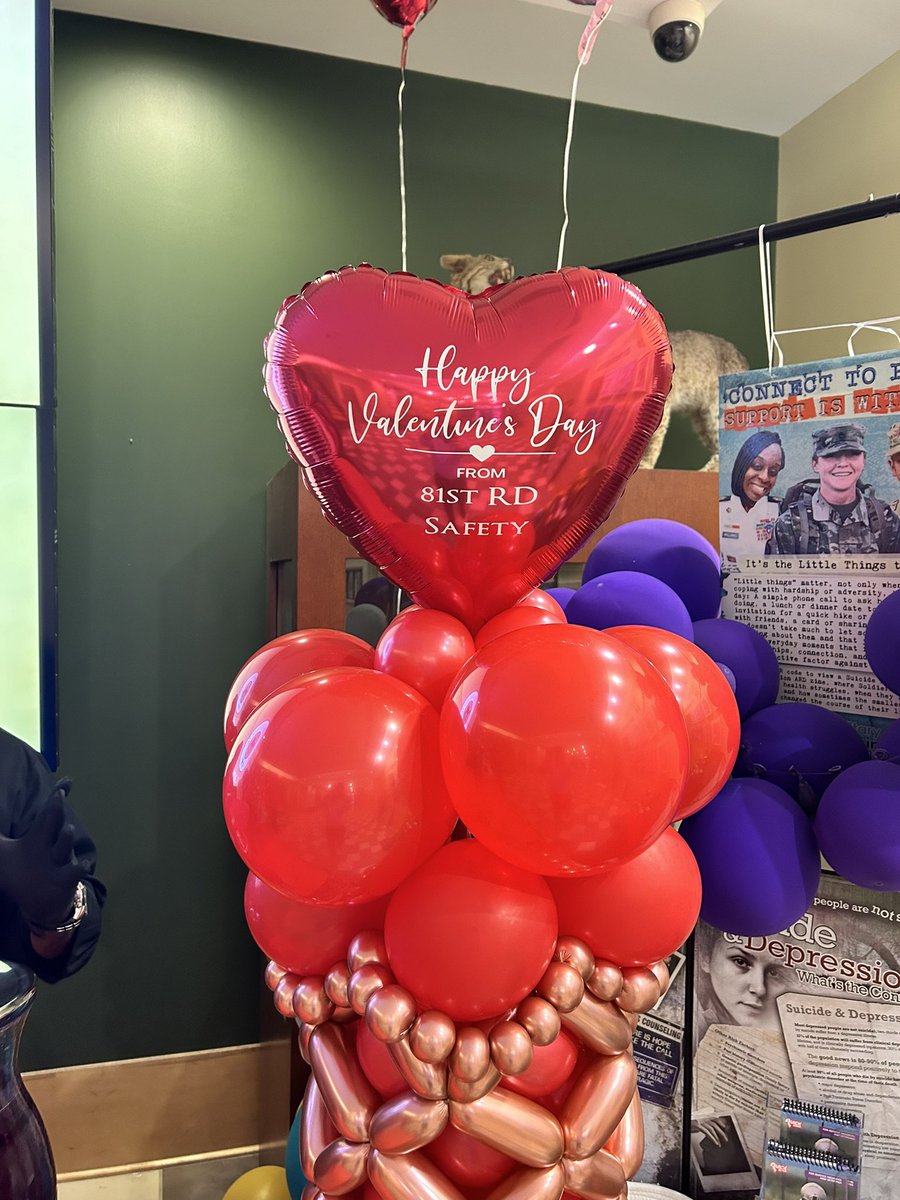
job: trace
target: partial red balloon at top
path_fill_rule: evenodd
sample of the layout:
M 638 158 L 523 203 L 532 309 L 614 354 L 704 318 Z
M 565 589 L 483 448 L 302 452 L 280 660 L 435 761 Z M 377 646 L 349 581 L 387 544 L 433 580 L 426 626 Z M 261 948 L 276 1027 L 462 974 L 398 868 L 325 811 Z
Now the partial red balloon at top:
M 565 611 L 556 599 L 543 589 L 536 588 L 517 603 L 522 607 L 531 607 L 540 609 L 547 613 L 555 615 L 561 623 L 566 620 Z
M 472 637 L 464 625 L 455 618 L 442 612 L 414 607 L 400 614 L 387 628 L 377 643 L 375 655 L 375 668 L 406 683 L 422 694 L 439 712 L 449 688 L 459 670 L 474 652 L 475 646 Z
M 330 629 L 308 629 L 283 635 L 264 645 L 244 664 L 231 687 L 226 703 L 224 724 L 225 748 L 230 751 L 241 728 L 254 711 L 266 700 L 311 672 L 334 667 L 372 668 L 374 664 L 374 651 L 368 644 L 350 635 Z
M 403 29 L 406 36 L 415 26 L 436 4 L 438 0 L 372 0 L 374 8 L 392 24 Z

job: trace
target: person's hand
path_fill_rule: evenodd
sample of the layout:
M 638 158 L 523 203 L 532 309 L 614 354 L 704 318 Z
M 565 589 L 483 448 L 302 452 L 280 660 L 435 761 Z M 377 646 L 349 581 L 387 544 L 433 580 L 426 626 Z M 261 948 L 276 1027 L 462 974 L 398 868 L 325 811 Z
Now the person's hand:
M 20 838 L 0 837 L 0 889 L 20 910 L 24 918 L 30 925 L 45 929 L 52 929 L 65 922 L 71 912 L 76 886 L 83 873 L 83 865 L 76 860 L 73 851 L 75 836 L 73 826 L 66 822 L 64 801 L 71 785 L 70 780 L 60 780 L 28 832 Z
M 708 1117 L 704 1118 L 695 1118 L 692 1124 L 693 1130 L 708 1138 L 715 1146 L 724 1146 L 729 1139 L 728 1119 L 723 1117 Z

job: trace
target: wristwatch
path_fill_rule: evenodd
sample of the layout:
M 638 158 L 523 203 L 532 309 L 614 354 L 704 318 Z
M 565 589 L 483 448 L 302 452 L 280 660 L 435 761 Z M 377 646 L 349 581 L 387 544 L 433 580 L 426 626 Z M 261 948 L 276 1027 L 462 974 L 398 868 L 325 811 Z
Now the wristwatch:
M 37 936 L 55 933 L 67 933 L 75 930 L 81 923 L 88 912 L 87 891 L 84 883 L 80 880 L 76 886 L 71 912 L 66 921 L 60 925 L 47 927 L 33 924 L 28 925 Z

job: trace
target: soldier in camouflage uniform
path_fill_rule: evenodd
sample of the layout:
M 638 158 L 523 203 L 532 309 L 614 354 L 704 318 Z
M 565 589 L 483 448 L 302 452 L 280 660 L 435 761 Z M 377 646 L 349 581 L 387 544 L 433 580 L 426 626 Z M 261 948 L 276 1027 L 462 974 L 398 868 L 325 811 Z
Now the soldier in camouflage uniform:
M 869 488 L 859 482 L 865 463 L 865 431 L 858 422 L 828 427 L 814 433 L 812 466 L 818 478 L 805 481 L 789 490 L 765 551 L 777 554 L 827 554 L 900 553 L 900 517 L 883 501 L 872 495 Z
M 895 479 L 900 483 L 900 422 L 892 425 L 888 432 L 888 465 Z M 893 501 L 890 507 L 894 513 L 900 514 L 900 499 Z

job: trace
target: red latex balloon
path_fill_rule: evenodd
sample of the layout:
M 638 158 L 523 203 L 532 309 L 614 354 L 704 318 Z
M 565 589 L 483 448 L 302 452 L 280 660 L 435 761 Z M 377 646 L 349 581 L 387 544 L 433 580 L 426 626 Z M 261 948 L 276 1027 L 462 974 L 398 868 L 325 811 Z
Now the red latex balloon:
M 674 816 L 688 767 L 688 738 L 678 705 L 661 676 L 642 656 L 618 640 L 584 627 L 552 624 L 509 633 L 478 650 L 453 687 L 441 713 L 441 744 L 446 782 L 459 815 L 471 833 L 495 853 L 525 869 L 548 875 L 584 875 L 632 857 L 654 841 Z
M 422 19 L 436 4 L 438 0 L 372 0 L 374 8 L 392 24 L 403 29 L 407 37 L 418 21 Z
M 579 1053 L 578 1043 L 563 1029 L 552 1042 L 545 1046 L 535 1045 L 532 1064 L 521 1075 L 505 1077 L 502 1081 L 502 1086 L 529 1098 L 539 1099 L 561 1087 L 570 1077 L 575 1069 Z
M 690 763 L 685 789 L 674 817 L 679 820 L 700 809 L 718 793 L 730 775 L 738 752 L 741 730 L 740 717 L 735 696 L 720 667 L 700 648 L 677 635 L 665 630 L 643 626 L 620 626 L 603 631 L 628 644 L 651 662 L 665 679 L 679 705 L 687 730 L 690 747 Z
M 443 1172 L 451 1182 L 464 1189 L 492 1188 L 521 1166 L 515 1160 L 449 1124 L 442 1134 L 426 1147 L 425 1153 Z
M 391 898 L 385 920 L 384 934 L 390 965 L 398 981 L 414 995 L 420 1012 L 433 1007 L 457 1020 L 476 1021 L 498 1014 L 516 1005 L 536 986 L 552 955 L 557 933 L 556 912 L 548 886 L 542 878 L 503 862 L 472 839 L 446 844 L 402 883 Z
M 443 782 L 437 744 L 437 715 L 425 698 L 389 676 L 373 671 L 341 668 L 305 676 L 295 688 L 278 694 L 259 707 L 240 732 L 229 757 L 224 780 L 224 813 L 231 838 L 248 867 L 274 888 L 301 901 L 330 905 L 357 903 L 387 894 L 448 837 L 455 819 Z
M 389 625 L 376 646 L 375 667 L 413 687 L 439 710 L 458 671 L 474 652 L 475 646 L 472 637 L 463 624 L 449 614 L 418 608 L 402 614 Z
M 274 890 L 251 872 L 245 885 L 244 900 L 245 915 L 251 935 L 266 956 L 297 975 L 323 975 L 337 963 L 346 959 L 348 945 L 355 934 L 368 930 L 382 928 L 388 897 L 384 896 L 373 901 L 352 906 L 332 907 L 301 903 Z
M 565 613 L 561 605 L 547 592 L 539 588 L 529 593 L 519 602 L 520 606 L 539 608 L 546 612 L 554 614 L 560 622 L 566 620 Z
M 565 622 L 564 614 L 557 615 L 551 611 L 524 602 L 492 618 L 479 631 L 475 639 L 475 647 L 479 649 L 496 639 L 516 630 L 542 625 L 559 624 Z
M 387 1045 L 374 1037 L 364 1020 L 360 1020 L 357 1025 L 356 1036 L 356 1052 L 363 1072 L 368 1080 L 380 1095 L 386 1099 L 405 1091 L 409 1091 L 409 1085 L 402 1075 L 393 1058 Z
M 559 1116 L 576 1084 L 586 1068 L 595 1060 L 596 1055 L 583 1047 L 580 1051 L 574 1067 L 566 1080 L 552 1091 L 540 1097 L 540 1102 L 544 1108 Z
M 329 518 L 367 558 L 423 606 L 448 611 L 473 630 L 514 604 L 551 574 L 610 513 L 659 422 L 671 380 L 671 354 L 662 320 L 633 285 L 603 272 L 577 267 L 525 278 L 471 297 L 440 283 L 362 266 L 331 273 L 284 302 L 266 344 L 266 391 L 292 453 Z
M 375 664 L 373 648 L 359 639 L 332 629 L 310 629 L 286 634 L 269 642 L 253 655 L 241 669 L 232 686 L 226 703 L 224 729 L 226 749 L 230 750 L 241 727 L 260 704 L 277 692 L 291 685 L 304 675 L 323 669 L 342 666 L 370 668 Z
M 664 959 L 684 942 L 696 924 L 701 903 L 701 882 L 698 866 L 687 844 L 673 828 L 667 828 L 656 842 L 630 861 L 589 878 L 548 880 L 559 910 L 560 930 L 584 940 L 596 956 L 626 967 L 644 965 Z

